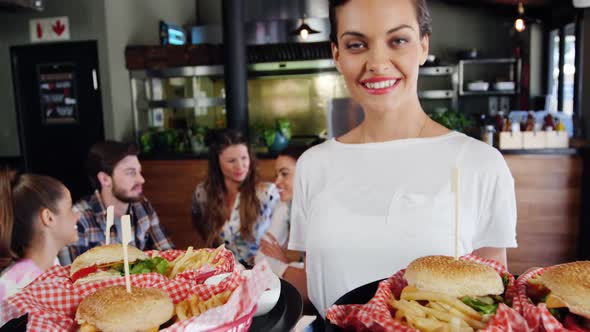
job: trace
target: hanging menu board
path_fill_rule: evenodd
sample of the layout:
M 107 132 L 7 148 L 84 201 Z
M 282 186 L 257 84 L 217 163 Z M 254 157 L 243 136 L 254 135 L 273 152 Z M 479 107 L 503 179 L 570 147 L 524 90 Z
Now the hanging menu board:
M 78 123 L 78 107 L 76 89 L 76 85 L 75 64 L 67 63 L 69 64 L 61 64 L 39 65 L 38 68 L 39 78 L 38 76 L 41 113 L 44 125 Z

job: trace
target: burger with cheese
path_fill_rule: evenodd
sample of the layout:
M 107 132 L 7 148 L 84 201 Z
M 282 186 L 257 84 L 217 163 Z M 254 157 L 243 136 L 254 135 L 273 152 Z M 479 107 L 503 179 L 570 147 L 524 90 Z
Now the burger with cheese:
M 550 312 L 569 330 L 590 332 L 590 261 L 580 261 L 557 265 L 550 267 L 540 275 L 527 281 L 527 295 L 534 304 L 545 303 Z

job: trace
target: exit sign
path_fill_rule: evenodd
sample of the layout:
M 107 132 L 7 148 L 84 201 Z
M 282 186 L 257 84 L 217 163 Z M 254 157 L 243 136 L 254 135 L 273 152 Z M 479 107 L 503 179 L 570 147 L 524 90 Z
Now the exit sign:
M 62 17 L 58 17 L 35 19 L 29 20 L 30 34 L 30 38 L 31 42 L 42 42 L 51 41 L 70 40 L 70 26 L 68 18 L 64 16 Z

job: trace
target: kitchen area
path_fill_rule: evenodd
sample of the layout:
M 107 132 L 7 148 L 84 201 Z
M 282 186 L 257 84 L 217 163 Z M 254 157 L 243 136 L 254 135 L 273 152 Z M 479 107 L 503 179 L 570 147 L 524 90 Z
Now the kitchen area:
M 351 102 L 344 81 L 333 63 L 329 40 L 328 1 L 302 0 L 170 0 L 165 2 L 154 0 L 99 1 L 41 0 L 41 9 L 16 1 L 0 1 L 0 69 L 0 99 L 3 105 L 0 115 L 0 163 L 25 170 L 50 173 L 52 168 L 44 168 L 44 161 L 30 155 L 44 149 L 29 147 L 44 139 L 35 127 L 28 127 L 24 110 L 32 84 L 19 85 L 25 74 L 19 71 L 19 46 L 53 46 L 93 41 L 95 55 L 94 98 L 100 108 L 85 128 L 99 128 L 90 140 L 113 139 L 138 143 L 145 182 L 144 190 L 173 242 L 180 248 L 204 245 L 191 224 L 191 200 L 196 184 L 204 180 L 207 172 L 207 146 L 203 143 L 208 129 L 231 127 L 247 133 L 256 150 L 260 175 L 265 182 L 275 180 L 274 163 L 277 153 L 288 145 L 311 146 L 347 132 L 363 119 L 359 106 Z M 430 117 L 448 127 L 489 143 L 501 151 L 515 180 L 518 217 L 518 248 L 508 250 L 508 268 L 516 275 L 533 266 L 543 266 L 590 257 L 590 207 L 590 166 L 587 150 L 590 102 L 590 70 L 583 66 L 585 54 L 590 54 L 590 8 L 575 8 L 570 0 L 433 0 L 428 2 L 434 23 L 427 63 L 420 69 L 419 96 L 424 109 Z M 36 41 L 30 24 L 38 19 L 67 17 L 68 39 Z M 80 163 L 71 155 L 58 157 L 77 167 Z M 66 134 L 52 138 L 58 148 Z M 83 123 L 84 112 L 81 105 L 78 117 L 70 116 Z M 83 158 L 82 148 L 71 148 Z M 81 183 L 77 193 L 88 189 Z M 68 56 L 80 50 L 67 50 Z M 72 168 L 68 173 L 83 172 Z
M 426 112 L 434 119 L 453 129 L 485 141 L 501 150 L 516 182 L 519 248 L 508 250 L 510 270 L 521 273 L 531 266 L 553 264 L 574 259 L 582 253 L 583 153 L 582 122 L 576 119 L 574 94 L 565 90 L 574 83 L 574 73 L 554 69 L 575 67 L 575 24 L 580 16 L 570 5 L 559 9 L 571 22 L 551 32 L 546 27 L 558 22 L 536 23 L 541 19 L 527 19 L 527 28 L 520 32 L 514 29 L 514 17 L 518 17 L 518 6 L 506 5 L 490 11 L 489 4 L 470 5 L 456 2 L 432 1 L 433 29 L 429 59 L 420 70 L 419 97 Z M 184 244 L 194 243 L 196 233 L 186 221 L 190 216 L 189 205 L 194 186 L 205 179 L 207 166 L 203 134 L 207 129 L 227 126 L 226 121 L 235 121 L 224 102 L 227 97 L 224 78 L 223 21 L 192 27 L 190 38 L 200 43 L 176 49 L 147 46 L 130 46 L 125 49 L 132 89 L 134 118 L 138 141 L 144 153 L 143 166 L 147 179 L 146 190 L 153 201 L 166 207 L 159 210 L 177 240 Z M 236 125 L 246 129 L 258 152 L 258 165 L 262 178 L 271 182 L 274 177 L 274 159 L 280 147 L 282 133 L 288 132 L 289 144 L 307 146 L 344 134 L 362 121 L 362 110 L 349 99 L 346 87 L 331 58 L 326 8 L 314 2 L 259 2 L 259 6 L 245 5 L 244 35 L 247 64 L 247 120 Z M 295 33 L 302 22 L 297 16 L 306 17 L 305 21 L 315 32 L 305 38 Z M 542 15 L 551 5 L 527 7 L 527 15 Z M 559 44 L 559 38 L 549 39 L 556 31 L 565 35 L 565 45 Z M 173 56 L 165 56 L 166 52 L 179 52 Z

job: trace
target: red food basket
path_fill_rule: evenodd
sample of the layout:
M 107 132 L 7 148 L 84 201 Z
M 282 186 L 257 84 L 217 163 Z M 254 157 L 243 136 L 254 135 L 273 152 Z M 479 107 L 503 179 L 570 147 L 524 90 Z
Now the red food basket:
M 209 310 L 198 316 L 178 322 L 164 330 L 170 332 L 184 331 L 188 326 L 191 331 L 246 331 L 251 324 L 257 300 L 270 283 L 274 275 L 265 261 L 253 268 L 250 278 L 246 278 L 236 271 L 217 285 L 206 285 L 201 282 L 217 272 L 206 266 L 199 270 L 185 271 L 172 280 L 158 273 L 139 274 L 130 276 L 133 287 L 151 287 L 161 289 L 168 293 L 175 305 L 193 295 L 198 295 L 203 300 L 229 289 L 233 292 L 226 304 Z M 74 331 L 77 325 L 74 318 L 79 303 L 86 297 L 104 287 L 125 284 L 125 277 L 74 285 L 69 277 L 70 267 L 55 266 L 36 279 L 23 290 L 7 299 L 0 315 L 0 325 L 28 313 L 27 331 Z M 167 258 L 174 255 L 178 256 L 178 251 L 161 253 L 162 257 Z M 233 267 L 233 254 L 228 262 Z M 227 266 L 219 269 L 224 270 Z
M 537 332 L 558 332 L 570 331 L 563 326 L 549 311 L 544 303 L 539 303 L 537 306 L 530 302 L 526 292 L 527 290 L 527 281 L 542 274 L 548 269 L 546 268 L 539 268 L 527 272 L 519 277 L 516 283 L 516 293 L 513 307 L 523 315 L 532 331 Z
M 367 304 L 335 305 L 330 308 L 326 317 L 334 324 L 345 329 L 353 329 L 357 331 L 388 331 L 414 332 L 418 331 L 404 325 L 392 317 L 388 303 L 389 298 L 394 294 L 398 299 L 402 290 L 408 284 L 404 278 L 405 269 L 398 272 L 390 278 L 379 283 L 378 289 L 374 297 Z M 515 310 L 502 303 L 498 308 L 496 313 L 483 331 L 494 332 L 499 331 L 524 332 L 529 330 L 526 320 Z M 506 292 L 506 299 L 512 299 L 515 294 L 515 278 L 507 271 L 506 267 L 495 261 L 485 259 L 472 255 L 467 255 L 460 258 L 485 264 L 492 267 L 501 275 L 507 274 L 510 280 Z

